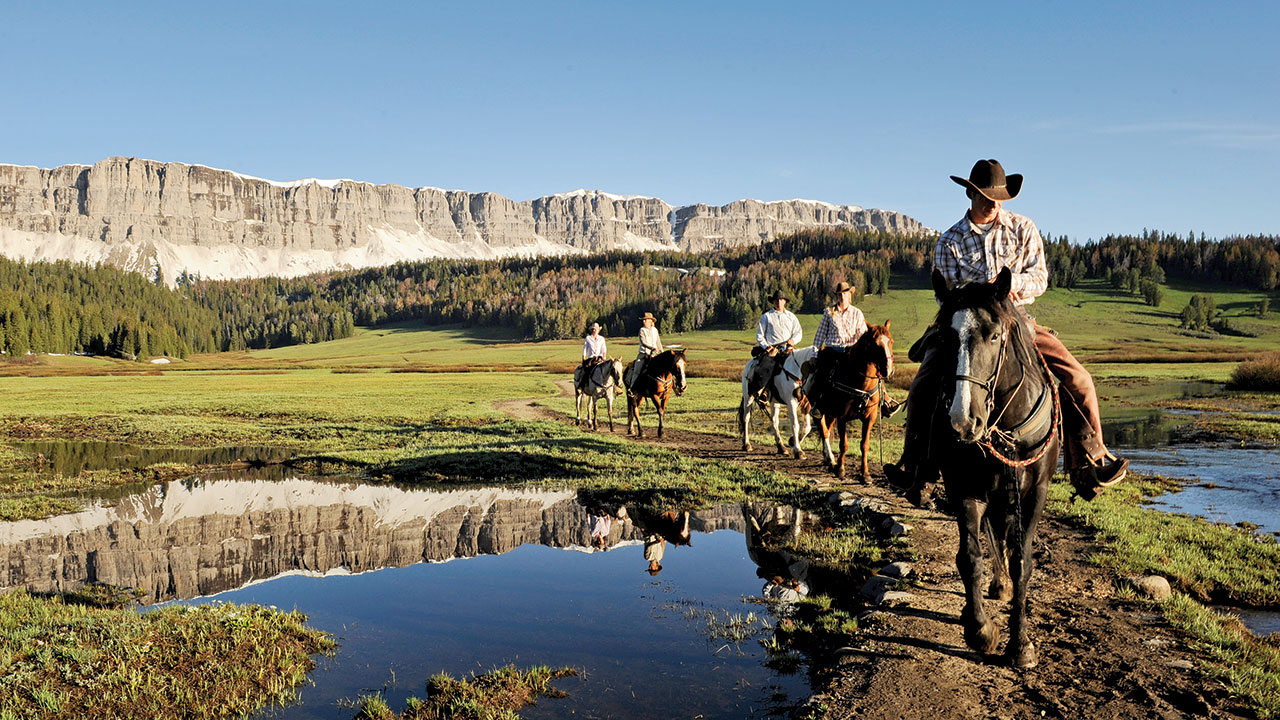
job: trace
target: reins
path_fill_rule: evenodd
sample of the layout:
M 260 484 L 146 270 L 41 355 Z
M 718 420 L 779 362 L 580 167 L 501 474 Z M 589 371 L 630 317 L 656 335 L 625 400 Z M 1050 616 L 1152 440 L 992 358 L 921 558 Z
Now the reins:
M 1031 465 L 1043 458 L 1051 444 L 1050 440 L 1057 434 L 1060 422 L 1061 409 L 1059 396 L 1054 387 L 1052 374 L 1041 352 L 1035 347 L 1036 355 L 1044 372 L 1045 382 L 1045 391 L 1053 395 L 1053 406 L 1050 432 L 1040 443 L 1040 448 L 1032 457 L 1020 460 L 1009 458 L 996 449 L 992 441 L 993 436 L 1011 449 L 1016 450 L 1016 440 L 998 428 L 997 424 L 1022 389 L 1026 377 L 1025 366 L 1020 363 L 1021 375 L 1017 385 L 994 420 L 989 423 L 987 432 L 979 444 L 1004 465 L 1014 468 L 1023 468 Z M 1006 353 L 1007 339 L 1002 345 L 996 371 L 989 382 L 988 393 L 988 411 L 994 408 L 994 384 L 997 378 Z M 1017 320 L 1015 320 L 1014 331 L 1018 331 Z

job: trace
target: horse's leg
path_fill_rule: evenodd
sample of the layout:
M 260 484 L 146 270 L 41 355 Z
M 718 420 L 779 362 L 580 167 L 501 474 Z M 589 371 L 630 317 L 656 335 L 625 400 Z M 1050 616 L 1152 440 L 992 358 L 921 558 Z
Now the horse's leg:
M 793 394 L 789 399 L 788 406 L 791 422 L 792 448 L 793 455 L 795 459 L 803 459 L 804 454 L 801 448 L 801 443 L 802 437 L 800 433 L 799 403 Z
M 776 452 L 780 455 L 785 454 L 785 449 L 782 442 L 780 430 L 780 411 L 782 406 L 770 398 L 769 405 L 769 416 L 773 435 L 775 439 Z
M 1010 640 L 1006 650 L 1006 657 L 1010 664 L 1019 668 L 1031 668 L 1037 664 L 1038 658 L 1034 643 L 1030 640 L 1026 620 L 1027 595 L 1033 567 L 1033 547 L 1035 534 L 1045 503 L 1048 485 L 1048 472 L 1022 500 L 1022 542 L 1013 544 L 1011 551 L 1011 566 L 1018 572 L 1015 578 L 1009 625 Z
M 590 430 L 594 431 L 598 429 L 597 419 L 598 411 L 598 403 L 599 397 L 593 393 L 592 393 L 589 399 L 590 404 L 589 413 Z
M 836 424 L 839 437 L 839 455 L 836 470 L 836 474 L 839 479 L 843 480 L 845 476 L 845 466 L 848 447 L 848 442 L 847 419 L 842 416 L 836 420 Z
M 634 422 L 634 434 L 638 437 L 643 437 L 639 416 L 639 406 L 642 402 L 642 398 L 628 394 L 628 435 L 633 434 L 632 427 Z
M 581 426 L 581 418 L 583 397 L 583 393 L 575 388 L 575 426 Z
M 979 586 L 983 570 L 983 555 L 981 543 L 981 523 L 988 504 L 975 498 L 964 498 L 962 506 L 962 515 L 958 518 L 959 538 L 959 548 L 957 556 L 957 567 L 964 583 L 966 594 L 966 603 L 962 612 L 962 620 L 966 644 L 975 651 L 985 654 L 993 654 L 999 642 L 999 631 L 986 615 Z
M 739 416 L 740 430 L 742 434 L 742 450 L 745 452 L 751 452 L 753 448 L 749 438 L 751 420 L 752 416 L 753 404 L 751 400 L 744 391 L 743 397 L 739 409 Z
M 991 574 L 992 576 L 986 597 L 1004 602 L 1009 601 L 1013 594 L 1013 585 L 1010 575 L 1009 556 L 1008 547 L 1006 543 L 1007 531 L 1009 526 L 1008 522 L 1000 522 L 1001 527 L 997 530 L 996 525 L 992 520 L 992 513 L 988 513 L 982 524 L 990 549 Z
M 607 390 L 606 398 L 609 421 L 610 431 L 612 434 L 614 431 L 614 404 L 615 392 L 612 387 Z
M 830 435 L 834 428 L 834 420 L 830 420 L 824 415 L 819 418 L 819 427 L 822 437 L 822 447 L 825 466 L 829 469 L 834 470 L 836 463 L 835 457 L 832 449 Z
M 870 431 L 875 421 L 874 415 L 869 416 L 864 416 L 861 421 L 861 481 L 866 484 L 869 480 L 869 469 L 868 465 L 869 443 Z
M 652 397 L 652 399 L 658 415 L 658 423 L 657 436 L 660 440 L 663 436 L 664 424 L 666 393 Z

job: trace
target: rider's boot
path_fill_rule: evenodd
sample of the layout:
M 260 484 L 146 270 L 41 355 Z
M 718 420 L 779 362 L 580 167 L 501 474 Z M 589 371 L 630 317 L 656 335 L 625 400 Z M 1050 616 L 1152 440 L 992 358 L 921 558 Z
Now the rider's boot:
M 905 406 L 905 402 L 896 401 L 891 398 L 885 392 L 881 405 L 881 419 L 888 419 L 892 417 Z
M 1107 451 L 1102 458 L 1087 465 L 1073 470 L 1069 473 L 1071 482 L 1080 498 L 1086 501 L 1091 501 L 1107 488 L 1116 485 L 1126 477 L 1129 460 L 1117 457 Z
M 1066 463 L 1070 480 L 1079 497 L 1086 501 L 1091 501 L 1107 488 L 1116 485 L 1127 476 L 1128 460 L 1116 457 L 1104 445 L 1102 439 L 1087 420 L 1085 412 L 1064 387 L 1060 392 L 1066 440 Z

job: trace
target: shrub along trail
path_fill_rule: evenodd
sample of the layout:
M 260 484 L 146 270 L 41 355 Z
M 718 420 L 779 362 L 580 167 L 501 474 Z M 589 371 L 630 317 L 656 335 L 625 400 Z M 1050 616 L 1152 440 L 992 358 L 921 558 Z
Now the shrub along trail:
M 844 650 L 816 674 L 816 694 L 799 716 L 821 718 L 933 720 L 962 717 L 1023 718 L 1114 718 L 1255 717 L 1212 676 L 1212 665 L 1148 603 L 1116 595 L 1116 572 L 1089 563 L 1088 558 L 1099 550 L 1089 529 L 1051 517 L 1040 525 L 1030 613 L 1040 664 L 1024 672 L 984 661 L 964 645 L 960 620 L 964 591 L 955 564 L 957 541 L 954 520 L 940 512 L 915 508 L 885 488 L 877 470 L 873 484 L 839 483 L 822 467 L 821 452 L 812 450 L 813 438 L 807 439 L 805 460 L 777 455 L 764 435 L 755 452 L 744 455 L 736 438 L 667 429 L 662 441 L 654 437 L 656 416 L 645 414 L 646 438 L 635 441 L 662 446 L 699 458 L 750 463 L 796 476 L 836 491 L 849 491 L 878 501 L 911 528 L 908 535 L 914 577 L 903 588 L 911 597 L 891 606 L 870 608 Z M 528 400 L 498 402 L 495 407 L 518 419 L 569 421 L 573 419 Z M 857 595 L 864 572 L 853 568 L 848 588 L 820 588 L 837 597 Z M 561 393 L 572 393 L 571 383 L 560 382 Z M 1001 612 L 995 620 L 1003 628 L 1008 616 Z M 851 467 L 858 454 L 855 448 L 848 457 Z M 625 434 L 625 419 L 615 434 Z

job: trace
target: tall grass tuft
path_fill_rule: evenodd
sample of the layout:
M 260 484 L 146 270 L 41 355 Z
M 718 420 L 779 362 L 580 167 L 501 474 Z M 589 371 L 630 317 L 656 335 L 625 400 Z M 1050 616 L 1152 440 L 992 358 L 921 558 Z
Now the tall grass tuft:
M 1275 391 L 1280 391 L 1280 352 L 1272 352 L 1240 363 L 1233 372 L 1227 387 L 1234 390 Z

